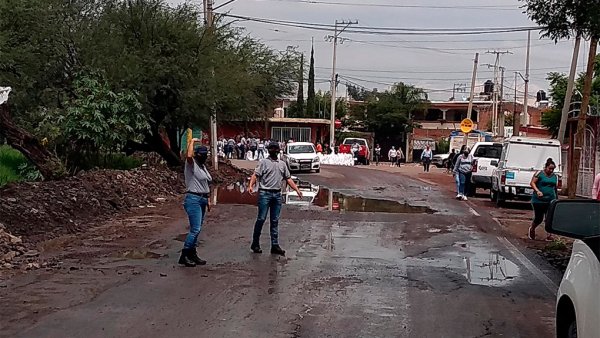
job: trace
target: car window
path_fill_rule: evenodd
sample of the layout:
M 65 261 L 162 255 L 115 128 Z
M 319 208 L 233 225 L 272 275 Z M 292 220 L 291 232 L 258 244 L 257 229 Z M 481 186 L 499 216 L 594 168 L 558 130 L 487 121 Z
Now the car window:
M 314 153 L 315 153 L 315 150 L 313 146 L 311 145 L 292 145 L 288 147 L 288 153 L 291 154 Z
M 479 157 L 496 159 L 500 159 L 502 151 L 502 145 L 480 145 L 476 150 L 474 154 L 474 157 Z
M 366 146 L 366 142 L 365 140 L 357 139 L 345 139 L 344 144 L 347 145 L 354 145 L 352 144 L 357 143 L 362 146 Z

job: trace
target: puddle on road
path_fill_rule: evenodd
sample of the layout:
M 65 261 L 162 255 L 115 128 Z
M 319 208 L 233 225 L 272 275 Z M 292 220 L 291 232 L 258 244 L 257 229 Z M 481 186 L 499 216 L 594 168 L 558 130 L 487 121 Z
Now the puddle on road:
M 503 256 L 497 251 L 491 251 L 485 248 L 474 246 L 468 246 L 463 259 L 465 271 L 463 275 L 470 284 L 489 286 L 502 286 L 513 280 L 519 276 L 519 269 L 517 265 Z
M 387 213 L 417 213 L 434 214 L 434 210 L 425 206 L 414 206 L 401 202 L 379 199 L 371 199 L 343 193 L 316 186 L 306 182 L 298 182 L 298 186 L 302 191 L 304 196 L 301 200 L 295 192 L 287 192 L 284 196 L 284 203 L 290 205 L 295 205 L 307 207 L 314 206 L 320 207 L 330 211 L 339 212 L 364 212 Z M 214 204 L 230 204 L 257 205 L 258 194 L 250 194 L 248 191 L 248 181 L 234 183 L 224 186 L 218 186 L 214 188 L 211 197 Z

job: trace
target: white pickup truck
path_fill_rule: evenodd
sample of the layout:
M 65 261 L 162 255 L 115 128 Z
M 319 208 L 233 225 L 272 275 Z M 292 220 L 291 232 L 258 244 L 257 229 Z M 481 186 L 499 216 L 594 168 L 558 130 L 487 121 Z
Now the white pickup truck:
M 551 157 L 557 165 L 554 173 L 559 177 L 559 189 L 561 188 L 562 182 L 562 172 L 563 168 L 561 158 L 561 146 L 559 140 L 543 139 L 514 136 L 504 141 L 501 156 L 497 168 L 494 169 L 492 176 L 492 187 L 490 191 L 490 198 L 499 206 L 503 205 L 506 200 L 529 200 L 533 192 L 530 183 L 535 172 L 543 170 L 547 159 Z
M 502 143 L 490 142 L 477 142 L 473 147 L 470 154 L 471 154 L 475 161 L 473 165 L 471 180 L 471 193 L 474 195 L 476 188 L 489 189 L 492 187 L 492 175 L 497 166 L 501 156 L 503 146 Z

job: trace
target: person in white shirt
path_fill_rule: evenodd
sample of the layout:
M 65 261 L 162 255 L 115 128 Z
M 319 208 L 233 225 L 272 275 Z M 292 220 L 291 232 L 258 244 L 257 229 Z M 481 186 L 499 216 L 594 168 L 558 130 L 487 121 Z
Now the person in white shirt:
M 421 159 L 423 163 L 425 173 L 430 171 L 430 164 L 433 156 L 432 151 L 429 145 L 428 145 L 421 155 Z
M 600 201 L 600 173 L 596 175 L 595 178 L 593 185 L 592 192 L 592 198 Z
M 262 141 L 261 140 L 258 144 L 257 159 L 260 160 L 265 158 L 265 153 L 264 155 L 265 147 L 265 143 Z
M 389 158 L 391 163 L 390 166 L 392 167 L 396 164 L 397 158 L 397 152 L 394 146 L 389 150 L 388 154 L 388 158 Z

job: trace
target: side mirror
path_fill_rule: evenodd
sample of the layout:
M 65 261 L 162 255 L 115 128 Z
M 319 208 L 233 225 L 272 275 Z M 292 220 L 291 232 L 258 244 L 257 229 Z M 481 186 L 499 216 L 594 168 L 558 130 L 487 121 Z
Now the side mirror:
M 491 163 L 492 166 L 497 167 L 498 167 L 499 162 L 497 161 L 499 160 L 492 160 Z
M 551 203 L 547 214 L 545 226 L 546 232 L 568 237 L 582 240 L 600 237 L 600 201 L 594 200 L 556 200 Z

